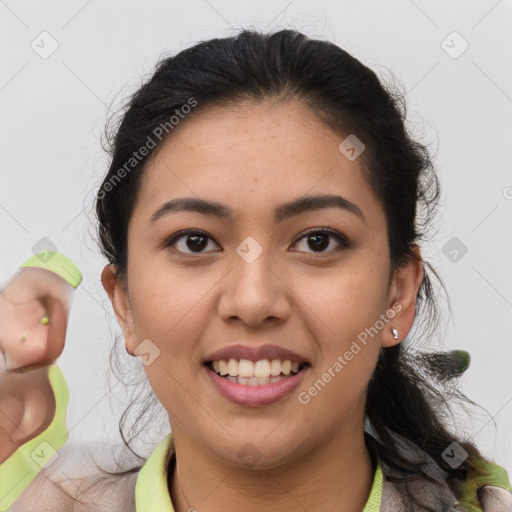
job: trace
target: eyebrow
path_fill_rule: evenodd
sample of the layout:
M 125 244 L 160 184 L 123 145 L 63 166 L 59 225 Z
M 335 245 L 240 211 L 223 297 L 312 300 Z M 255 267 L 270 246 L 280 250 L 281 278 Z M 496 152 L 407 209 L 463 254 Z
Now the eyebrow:
M 302 213 L 321 210 L 331 208 L 338 208 L 358 216 L 365 223 L 367 223 L 360 208 L 356 204 L 341 196 L 328 194 L 328 195 L 307 196 L 282 204 L 275 208 L 274 213 L 274 221 L 277 223 Z M 196 212 L 203 215 L 233 220 L 233 211 L 227 206 L 217 202 L 197 198 L 185 197 L 171 200 L 165 203 L 151 216 L 150 221 L 152 223 L 163 217 L 173 213 L 184 211 Z

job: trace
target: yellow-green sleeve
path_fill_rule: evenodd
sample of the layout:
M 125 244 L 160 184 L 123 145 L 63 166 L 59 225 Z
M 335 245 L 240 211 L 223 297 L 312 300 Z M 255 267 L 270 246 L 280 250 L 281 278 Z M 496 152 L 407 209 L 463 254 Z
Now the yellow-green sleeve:
M 17 499 L 44 467 L 53 463 L 58 456 L 57 452 L 64 444 L 69 436 L 66 424 L 66 415 L 69 395 L 66 381 L 60 369 L 55 363 L 47 367 L 48 377 L 55 397 L 56 409 L 54 417 L 47 429 L 18 448 L 10 457 L 0 464 L 0 512 L 7 512 Z
M 63 278 L 76 289 L 82 280 L 82 275 L 76 265 L 66 256 L 56 251 L 44 251 L 34 255 L 21 264 L 21 268 L 33 267 L 46 269 L 57 274 Z

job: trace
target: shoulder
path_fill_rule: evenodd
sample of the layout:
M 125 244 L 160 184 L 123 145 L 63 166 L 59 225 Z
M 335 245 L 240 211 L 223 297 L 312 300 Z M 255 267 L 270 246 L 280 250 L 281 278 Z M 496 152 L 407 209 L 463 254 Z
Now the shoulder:
M 411 499 L 417 499 L 433 510 L 452 512 L 512 512 L 512 494 L 508 474 L 504 468 L 481 457 L 471 459 L 475 467 L 474 473 L 470 472 L 464 481 L 459 481 L 459 491 L 454 491 L 448 484 L 448 473 L 442 469 L 429 455 L 403 438 L 400 438 L 403 453 L 409 460 L 423 463 L 425 471 L 431 480 L 424 478 L 412 478 L 408 475 L 400 471 L 396 471 L 381 460 L 383 475 L 383 484 L 381 506 L 380 512 L 406 512 L 417 509 Z
M 431 507 L 431 510 L 442 510 L 448 512 L 512 512 L 512 493 L 508 490 L 497 486 L 485 485 L 480 488 L 476 496 L 475 504 L 462 504 L 448 487 L 442 488 L 426 481 L 420 483 L 417 481 L 413 483 L 409 482 L 409 488 L 415 496 L 421 498 L 422 502 Z M 409 512 L 417 509 L 404 495 L 402 485 L 387 478 L 385 473 L 382 489 L 382 495 L 380 512 Z
M 56 460 L 40 472 L 23 492 L 11 508 L 10 512 L 135 512 L 135 488 L 138 472 L 120 476 L 113 476 L 103 473 L 95 466 L 91 456 L 93 452 L 97 451 L 98 446 L 89 445 L 79 446 L 65 446 L 59 451 Z
M 482 504 L 484 512 L 512 512 L 512 493 L 504 488 L 488 485 L 482 487 L 479 493 L 479 498 Z

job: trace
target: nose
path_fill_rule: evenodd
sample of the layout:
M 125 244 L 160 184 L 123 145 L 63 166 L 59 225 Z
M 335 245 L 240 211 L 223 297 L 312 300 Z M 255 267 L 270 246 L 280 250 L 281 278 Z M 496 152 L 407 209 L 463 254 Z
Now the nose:
M 291 311 L 290 300 L 293 294 L 280 273 L 278 268 L 263 251 L 254 261 L 249 262 L 238 256 L 235 259 L 234 267 L 222 284 L 221 295 L 218 308 L 219 316 L 225 321 L 231 321 L 238 319 L 249 326 L 254 327 L 260 326 L 264 321 L 282 322 L 287 320 Z

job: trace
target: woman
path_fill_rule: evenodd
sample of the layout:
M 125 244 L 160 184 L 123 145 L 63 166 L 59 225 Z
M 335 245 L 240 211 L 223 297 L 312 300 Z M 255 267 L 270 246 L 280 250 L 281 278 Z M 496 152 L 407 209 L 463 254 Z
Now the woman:
M 215 511 L 246 510 L 399 511 L 512 510 L 512 495 L 505 470 L 482 458 L 475 445 L 457 438 L 446 421 L 448 392 L 458 399 L 451 382 L 467 368 L 464 353 L 420 354 L 402 344 L 415 327 L 413 341 L 432 334 L 437 314 L 429 267 L 422 259 L 419 243 L 435 210 L 440 190 L 427 149 L 406 132 L 404 99 L 386 90 L 374 73 L 339 47 L 287 30 L 268 35 L 245 30 L 236 37 L 206 41 L 162 61 L 149 81 L 132 97 L 113 138 L 110 168 L 96 196 L 101 249 L 109 262 L 100 276 L 122 329 L 127 353 L 140 359 L 154 395 L 167 411 L 172 434 L 165 438 L 145 464 L 104 481 L 95 477 L 80 497 L 71 485 L 57 484 L 41 470 L 18 498 L 12 510 L 43 510 L 45 501 L 68 511 L 80 500 L 86 510 L 136 510 Z M 40 358 L 23 364 L 53 363 L 63 348 L 62 326 L 66 317 L 66 292 L 46 284 L 47 306 L 37 312 L 47 342 Z M 52 254 L 60 260 L 58 268 L 29 260 L 26 271 L 76 276 L 70 285 L 77 286 L 76 270 L 63 256 Z M 46 408 L 49 418 L 66 398 L 54 364 L 48 375 L 57 399 Z M 2 340 L 7 361 L 16 369 L 13 344 Z M 17 293 L 29 288 L 29 274 L 18 280 Z M 48 417 L 33 434 L 42 442 Z M 10 445 L 14 455 L 26 438 Z M 28 344 L 31 330 L 20 335 Z

